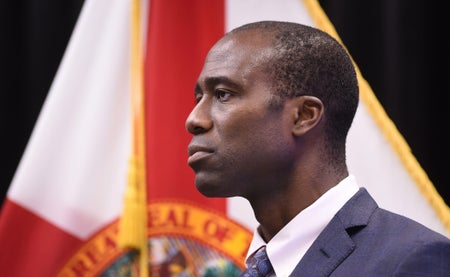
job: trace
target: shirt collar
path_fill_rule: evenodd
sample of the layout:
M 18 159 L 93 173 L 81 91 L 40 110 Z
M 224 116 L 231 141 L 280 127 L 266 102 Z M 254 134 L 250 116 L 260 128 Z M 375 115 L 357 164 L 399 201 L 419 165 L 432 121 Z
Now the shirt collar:
M 333 217 L 359 189 L 354 175 L 350 175 L 330 189 L 312 204 L 303 210 L 286 225 L 267 243 L 261 237 L 257 228 L 254 232 L 252 241 L 247 254 L 247 258 L 258 249 L 262 246 L 266 245 L 267 254 L 275 270 L 276 276 L 282 277 L 289 276 L 308 249 Z

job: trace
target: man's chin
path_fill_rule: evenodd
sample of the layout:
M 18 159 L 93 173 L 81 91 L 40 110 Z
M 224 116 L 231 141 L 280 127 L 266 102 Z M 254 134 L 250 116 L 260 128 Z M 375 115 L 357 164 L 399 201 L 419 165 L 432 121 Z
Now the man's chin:
M 203 195 L 207 197 L 214 198 L 224 197 L 215 189 L 211 188 L 211 186 L 203 185 L 197 185 L 197 190 Z
M 218 185 L 214 185 L 210 183 L 205 183 L 196 181 L 196 187 L 199 192 L 203 195 L 210 198 L 222 198 L 231 197 L 235 195 L 231 195 L 222 190 L 224 189 Z

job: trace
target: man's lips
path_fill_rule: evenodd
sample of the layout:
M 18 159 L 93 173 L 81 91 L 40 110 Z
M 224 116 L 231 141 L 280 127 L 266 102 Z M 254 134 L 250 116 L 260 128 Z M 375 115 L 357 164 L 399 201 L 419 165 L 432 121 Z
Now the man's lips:
M 189 145 L 188 148 L 188 155 L 189 153 L 188 164 L 190 165 L 194 163 L 199 160 L 200 160 L 213 153 L 213 150 L 209 148 L 203 146 L 195 145 Z

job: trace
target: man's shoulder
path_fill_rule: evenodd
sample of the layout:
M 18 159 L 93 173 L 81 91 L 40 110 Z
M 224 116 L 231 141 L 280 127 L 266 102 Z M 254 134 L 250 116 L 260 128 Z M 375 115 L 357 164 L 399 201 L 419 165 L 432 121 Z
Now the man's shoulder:
M 305 255 L 294 273 L 315 271 L 309 267 L 322 262 L 321 267 L 331 271 L 331 276 L 396 276 L 399 272 L 403 276 L 447 276 L 450 271 L 450 239 L 443 235 L 405 216 L 380 208 L 375 201 L 365 189 L 360 189 L 341 209 L 322 232 Z M 333 261 L 333 266 L 329 265 Z
M 412 239 L 418 243 L 438 241 L 450 243 L 450 239 L 444 235 L 437 232 L 419 222 L 400 214 L 378 207 L 371 216 L 367 227 L 370 229 L 378 230 L 382 235 L 395 237 L 398 242 L 410 240 Z
M 403 242 L 414 241 L 418 243 L 437 241 L 441 241 L 445 243 L 450 243 L 450 239 L 444 235 L 439 233 L 420 223 L 408 217 L 379 207 L 378 205 L 366 189 L 361 188 L 359 192 L 347 203 L 339 213 L 341 218 L 345 218 L 347 226 L 355 230 L 363 231 L 362 234 L 368 234 L 372 238 L 387 240 L 394 239 L 397 245 Z M 352 228 L 358 225 L 362 228 Z

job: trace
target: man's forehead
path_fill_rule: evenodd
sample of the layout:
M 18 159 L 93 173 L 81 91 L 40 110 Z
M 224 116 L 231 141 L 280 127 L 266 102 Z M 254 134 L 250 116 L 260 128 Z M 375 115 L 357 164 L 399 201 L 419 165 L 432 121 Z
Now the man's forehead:
M 244 63 L 250 67 L 263 65 L 262 64 L 266 61 L 273 59 L 274 49 L 270 47 L 268 40 L 262 38 L 261 34 L 246 36 L 244 32 L 241 33 L 227 35 L 215 44 L 211 49 L 206 57 L 205 64 L 211 65 L 224 63 L 236 65 L 240 63 Z
M 223 49 L 234 48 L 265 48 L 269 47 L 271 39 L 270 38 L 270 34 L 261 30 L 245 30 L 240 32 L 232 33 L 228 33 L 216 43 L 212 49 L 217 48 Z
M 249 32 L 241 32 L 243 33 L 228 34 L 216 43 L 209 52 L 205 60 L 198 82 L 205 84 L 205 80 L 221 80 L 225 77 L 243 85 L 249 81 L 254 76 L 263 70 L 273 56 L 273 50 L 268 45 L 267 41 L 263 41 L 260 34 L 253 36 L 244 36 Z

